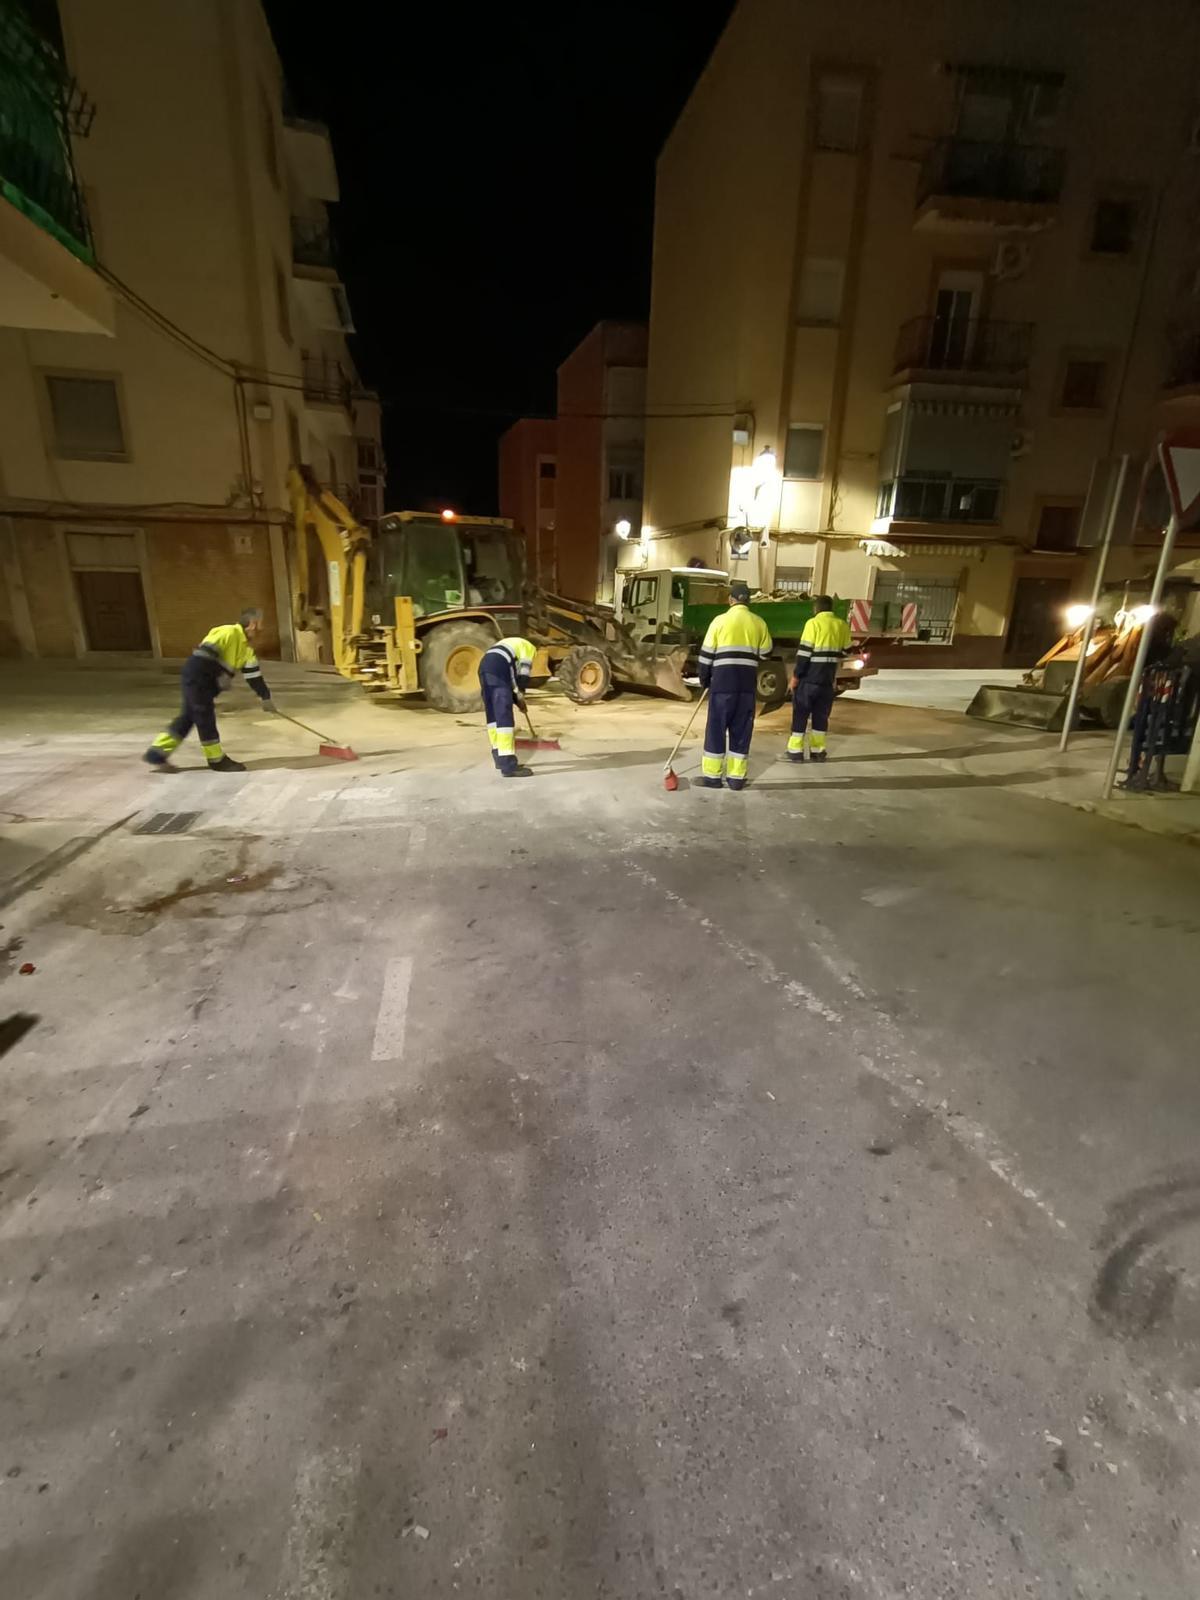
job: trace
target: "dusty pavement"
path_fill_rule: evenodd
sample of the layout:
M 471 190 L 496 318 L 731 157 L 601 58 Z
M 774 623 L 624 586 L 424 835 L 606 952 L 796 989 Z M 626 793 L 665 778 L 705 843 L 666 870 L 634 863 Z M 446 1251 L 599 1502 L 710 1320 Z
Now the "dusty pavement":
M 244 777 L 142 775 L 134 758 L 169 691 L 149 672 L 66 690 L 9 678 L 0 716 L 0 795 L 10 843 L 51 826 L 63 839 L 0 915 L 7 974 L 0 985 L 0 1592 L 27 1600 L 328 1600 L 478 1594 L 510 1600 L 1029 1596 L 1178 1600 L 1200 1592 L 1200 1005 L 1196 984 L 1198 852 L 1040 799 L 1031 792 L 1048 740 L 885 705 L 840 706 L 825 770 L 779 765 L 779 719 L 761 727 L 746 793 L 663 792 L 659 773 L 679 712 L 632 699 L 586 713 L 543 699 L 539 716 L 565 745 L 522 783 L 493 778 L 478 729 L 429 714 L 364 705 L 336 684 L 283 678 L 279 700 L 365 752 L 358 765 L 315 764 L 301 740 L 245 710 L 225 720 L 228 747 L 256 764 Z

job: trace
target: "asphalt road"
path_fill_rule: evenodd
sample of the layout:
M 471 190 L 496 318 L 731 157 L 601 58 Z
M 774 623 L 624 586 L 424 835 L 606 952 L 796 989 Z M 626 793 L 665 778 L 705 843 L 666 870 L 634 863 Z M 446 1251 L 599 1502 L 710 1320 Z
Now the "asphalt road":
M 1048 1596 L 1087 1600 L 1191 1600 L 1200 1589 L 1200 1108 L 1196 850 L 1031 797 L 1019 783 L 962 774 L 954 719 L 849 707 L 825 770 L 761 763 L 744 795 L 660 787 L 670 714 L 633 708 L 638 738 L 574 737 L 523 783 L 492 776 L 479 732 L 442 718 L 429 745 L 336 768 L 268 760 L 244 777 L 135 778 L 86 758 L 67 730 L 30 748 L 23 811 L 90 778 L 130 819 L 0 914 L 7 970 L 0 989 L 0 1592 L 24 1600 L 344 1600 L 480 1595 L 506 1600 Z M 901 761 L 860 735 L 886 714 L 916 752 Z M 192 816 L 177 834 L 134 831 L 165 813 Z

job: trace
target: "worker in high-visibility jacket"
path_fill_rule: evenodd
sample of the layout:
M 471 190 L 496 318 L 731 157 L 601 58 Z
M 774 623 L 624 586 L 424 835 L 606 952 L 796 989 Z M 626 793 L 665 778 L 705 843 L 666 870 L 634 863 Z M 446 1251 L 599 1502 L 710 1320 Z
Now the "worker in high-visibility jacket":
M 852 645 L 851 634 L 846 622 L 834 615 L 830 596 L 819 596 L 814 599 L 814 614 L 803 628 L 791 681 L 793 700 L 792 728 L 787 749 L 788 759 L 798 762 L 805 760 L 805 735 L 811 721 L 808 756 L 811 761 L 824 762 L 827 758 L 827 734 L 830 713 L 835 696 L 838 667 Z
M 529 769 L 520 765 L 516 754 L 514 704 L 524 709 L 524 692 L 527 687 L 537 647 L 523 637 L 509 636 L 498 641 L 483 654 L 479 668 L 479 679 L 487 728 L 494 764 L 504 777 L 528 775 Z
M 215 699 L 241 673 L 268 713 L 276 710 L 251 642 L 262 630 L 262 611 L 252 608 L 242 612 L 239 622 L 212 628 L 184 663 L 181 674 L 182 706 L 180 713 L 153 742 L 142 758 L 157 770 L 176 771 L 169 758 L 194 727 L 210 770 L 224 772 L 246 771 L 245 766 L 224 754 L 216 721 Z
M 764 620 L 748 609 L 750 590 L 744 582 L 730 584 L 730 607 L 710 623 L 699 654 L 699 680 L 710 694 L 702 764 L 702 785 L 719 789 L 727 760 L 727 786 L 737 791 L 745 786 L 756 703 L 756 688 L 760 663 L 770 657 L 773 642 Z

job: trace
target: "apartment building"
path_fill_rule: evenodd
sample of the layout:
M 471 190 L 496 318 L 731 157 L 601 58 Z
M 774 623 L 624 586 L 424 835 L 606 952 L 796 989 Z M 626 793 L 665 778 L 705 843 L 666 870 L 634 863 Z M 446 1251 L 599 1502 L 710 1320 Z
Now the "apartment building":
M 367 514 L 383 509 L 378 404 L 362 392 L 346 343 L 352 325 L 329 222 L 339 183 L 327 130 L 290 114 L 279 61 L 258 0 L 194 0 L 182 7 L 150 0 L 9 0 L 0 10 L 4 82 L 0 134 L 0 653 L 50 657 L 120 652 L 180 657 L 212 624 L 250 602 L 263 608 L 267 624 L 266 653 L 294 654 L 286 482 L 289 462 L 303 462 Z
M 642 524 L 642 490 L 645 431 L 647 329 L 643 323 L 608 320 L 598 323 L 557 370 L 558 499 L 556 512 L 559 592 L 582 599 L 610 601 L 625 525 L 636 535 Z
M 557 579 L 556 521 L 557 517 L 557 425 L 552 418 L 521 418 L 503 434 L 499 442 L 499 504 L 501 517 L 509 518 L 523 536 L 526 549 L 526 571 L 531 580 L 554 593 Z
M 890 627 L 915 602 L 919 634 L 902 648 L 905 665 L 1027 664 L 1061 629 L 1061 609 L 1084 585 L 1110 461 L 1126 450 L 1141 459 L 1157 428 L 1183 415 L 1200 379 L 1200 275 L 1194 222 L 1200 183 L 1200 86 L 1194 74 L 1200 15 L 1184 0 L 1117 6 L 1094 0 L 914 1 L 900 8 L 884 0 L 741 0 L 659 161 L 647 396 L 645 528 L 621 564 L 675 564 L 697 555 L 767 589 L 811 587 L 873 602 L 872 627 Z M 1153 527 L 1113 556 L 1112 577 L 1138 585 L 1156 557 Z M 1185 539 L 1179 569 L 1196 560 Z

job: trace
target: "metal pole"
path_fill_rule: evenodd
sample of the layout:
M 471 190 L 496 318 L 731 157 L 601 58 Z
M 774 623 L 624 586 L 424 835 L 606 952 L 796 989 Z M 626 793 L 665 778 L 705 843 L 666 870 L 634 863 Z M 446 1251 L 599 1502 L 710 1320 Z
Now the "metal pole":
M 1101 798 L 1106 800 L 1111 797 L 1125 735 L 1140 686 L 1148 653 L 1153 616 L 1142 628 L 1132 674 L 1123 705 L 1120 722 L 1116 732 Z M 1161 553 L 1150 596 L 1149 605 L 1157 610 L 1164 589 L 1166 573 L 1173 550 L 1178 529 L 1178 518 L 1173 512 L 1165 531 Z
M 1091 600 L 1090 612 L 1085 624 L 1079 657 L 1074 675 L 1059 745 L 1060 753 L 1067 750 L 1086 670 L 1088 650 L 1096 627 L 1097 611 L 1108 561 L 1115 524 L 1122 498 L 1130 460 L 1127 452 L 1121 456 L 1116 482 L 1108 508 Z

